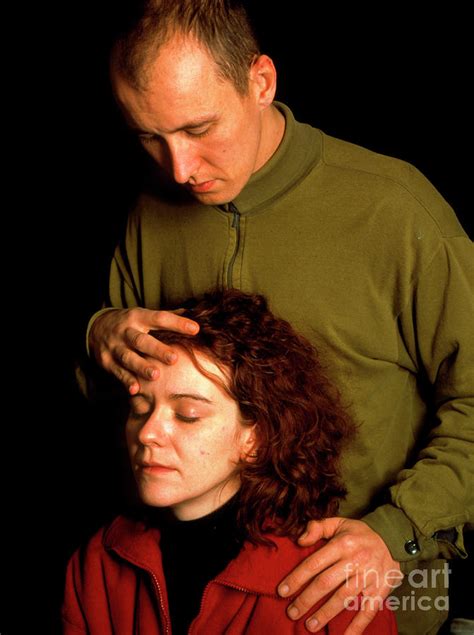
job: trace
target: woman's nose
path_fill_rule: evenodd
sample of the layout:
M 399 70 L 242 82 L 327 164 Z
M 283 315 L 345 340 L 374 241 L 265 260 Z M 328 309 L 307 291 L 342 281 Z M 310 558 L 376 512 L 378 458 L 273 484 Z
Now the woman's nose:
M 171 433 L 172 425 L 170 421 L 162 411 L 154 411 L 142 425 L 138 433 L 138 440 L 144 445 L 148 445 L 152 444 L 163 445 L 168 441 Z

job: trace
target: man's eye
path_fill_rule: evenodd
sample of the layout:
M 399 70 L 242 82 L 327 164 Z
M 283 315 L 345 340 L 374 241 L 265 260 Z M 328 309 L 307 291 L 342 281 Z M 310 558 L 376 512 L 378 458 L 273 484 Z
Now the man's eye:
M 209 134 L 210 130 L 210 128 L 208 128 L 204 130 L 188 130 L 187 132 L 190 136 L 200 138 L 204 137 Z

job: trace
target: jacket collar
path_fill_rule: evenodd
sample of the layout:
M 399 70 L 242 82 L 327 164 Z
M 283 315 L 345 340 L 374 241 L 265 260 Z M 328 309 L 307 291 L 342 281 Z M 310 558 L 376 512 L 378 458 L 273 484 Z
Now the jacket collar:
M 243 189 L 232 202 L 242 215 L 253 213 L 267 208 L 275 201 L 290 191 L 309 174 L 311 170 L 321 162 L 323 151 L 323 135 L 320 130 L 296 121 L 290 109 L 280 102 L 274 102 L 274 106 L 282 113 L 285 119 L 285 131 L 281 142 L 274 154 L 265 165 L 252 175 Z M 152 196 L 158 196 L 160 200 L 169 202 L 173 207 L 180 206 L 197 206 L 203 206 L 183 188 L 169 181 L 153 161 L 149 161 L 148 166 L 149 173 L 145 188 Z M 214 206 L 214 209 L 228 211 L 228 204 Z
M 315 547 L 307 548 L 299 547 L 287 538 L 272 535 L 271 539 L 276 547 L 256 545 L 246 542 L 240 552 L 214 580 L 217 583 L 260 595 L 277 596 L 276 587 L 298 562 L 314 551 Z M 157 528 L 148 526 L 142 521 L 119 515 L 105 532 L 103 542 L 106 549 L 115 551 L 119 556 L 137 566 L 153 573 L 162 584 L 164 582 L 162 569 L 161 554 L 159 548 L 160 533 Z
M 289 108 L 280 102 L 274 102 L 275 107 L 279 109 L 285 118 L 285 130 L 283 138 L 275 153 L 263 167 L 252 175 L 246 186 L 233 202 L 240 212 L 244 214 L 257 211 L 264 206 L 267 207 L 273 201 L 292 189 L 299 182 L 319 163 L 322 155 L 322 133 L 309 125 L 297 122 Z

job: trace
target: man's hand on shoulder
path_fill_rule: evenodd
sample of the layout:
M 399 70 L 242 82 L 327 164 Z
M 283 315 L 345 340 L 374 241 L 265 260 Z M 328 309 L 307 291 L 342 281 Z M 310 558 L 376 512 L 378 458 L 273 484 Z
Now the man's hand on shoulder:
M 399 586 L 403 577 L 399 563 L 393 560 L 387 547 L 380 536 L 362 521 L 336 517 L 317 521 L 310 521 L 306 532 L 298 542 L 303 546 L 311 546 L 321 539 L 328 539 L 327 543 L 307 558 L 283 580 L 278 589 L 280 594 L 285 597 L 296 593 L 311 580 L 307 587 L 294 599 L 288 608 L 288 614 L 291 619 L 299 619 L 326 595 L 331 594 L 324 604 L 305 619 L 307 628 L 312 632 L 317 632 L 342 610 L 354 606 L 355 599 L 362 593 L 363 600 L 359 602 L 359 609 L 346 632 L 346 635 L 360 635 L 375 616 L 383 601 L 394 587 Z
M 153 330 L 162 329 L 170 330 L 190 335 L 196 334 L 199 330 L 197 323 L 181 316 L 177 312 L 152 310 L 141 308 L 131 309 L 116 309 L 104 312 L 95 319 L 89 333 L 89 346 L 91 354 L 100 366 L 117 377 L 130 394 L 136 394 L 140 389 L 139 379 L 154 380 L 159 377 L 159 365 L 150 360 L 155 359 L 162 363 L 171 364 L 177 360 L 176 354 L 169 346 L 162 343 L 148 333 Z

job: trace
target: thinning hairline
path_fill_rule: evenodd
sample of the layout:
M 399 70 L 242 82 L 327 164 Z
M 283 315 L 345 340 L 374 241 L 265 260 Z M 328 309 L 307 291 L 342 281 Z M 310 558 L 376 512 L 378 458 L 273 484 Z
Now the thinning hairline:
M 161 49 L 168 45 L 174 37 L 178 38 L 180 37 L 184 40 L 192 40 L 208 54 L 214 65 L 217 80 L 222 83 L 227 82 L 231 83 L 238 93 L 244 95 L 248 95 L 249 82 L 247 81 L 244 93 L 231 76 L 227 77 L 224 72 L 222 67 L 218 62 L 212 49 L 206 42 L 199 38 L 193 30 L 186 32 L 176 26 L 167 25 L 164 37 L 158 44 L 157 38 L 150 38 L 150 42 L 147 45 L 142 43 L 134 46 L 134 51 L 142 49 L 145 50 L 139 59 L 139 66 L 136 72 L 130 73 L 125 71 L 127 65 L 122 62 L 124 55 L 125 39 L 120 39 L 115 42 L 112 48 L 110 56 L 110 69 L 120 74 L 131 86 L 137 90 L 146 92 L 149 88 L 151 79 L 151 69 L 153 65 L 157 60 L 160 54 Z M 254 59 L 261 55 L 260 50 Z

